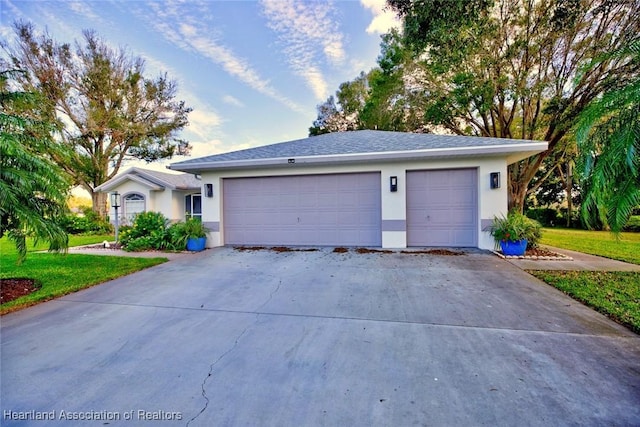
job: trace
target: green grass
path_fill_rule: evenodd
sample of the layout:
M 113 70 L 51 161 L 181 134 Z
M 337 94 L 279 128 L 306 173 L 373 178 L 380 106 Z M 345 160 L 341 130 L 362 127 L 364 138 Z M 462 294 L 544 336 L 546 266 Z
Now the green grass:
M 640 334 L 640 272 L 610 272 L 588 271 L 529 271 L 529 273 L 566 293 L 573 298 L 602 313 L 619 323 L 626 326 L 635 332 Z
M 619 323 L 628 327 L 636 333 L 640 333 L 640 272 L 565 271 L 529 271 L 532 275 L 561 290 L 573 298 L 602 313 Z M 618 260 L 640 265 L 640 233 L 621 233 L 618 240 L 611 232 L 601 231 L 590 231 L 570 229 L 544 228 L 541 243 L 547 245 Z
M 115 239 L 113 235 L 69 235 L 69 247 L 89 245 L 90 244 L 100 243 L 106 240 L 107 241 L 111 242 Z M 17 252 L 13 243 L 6 237 L 0 239 L 0 256 L 9 255 L 15 255 Z M 47 251 L 48 247 L 48 243 L 42 241 L 35 245 L 33 239 L 27 239 L 27 252 Z M 29 255 L 27 257 L 28 260 Z
M 17 255 L 14 245 L 5 237 L 0 240 L 0 278 L 32 278 L 42 287 L 35 292 L 4 304 L 0 305 L 0 315 L 61 296 L 119 277 L 165 262 L 167 258 L 139 258 L 69 254 L 35 253 L 35 251 L 48 249 L 46 243 L 34 247 L 30 242 L 26 260 L 22 265 L 16 265 Z M 70 246 L 75 246 L 101 242 L 105 240 L 113 241 L 112 236 L 70 236 Z
M 548 228 L 544 228 L 542 238 L 540 242 L 542 244 L 576 251 L 618 260 L 636 264 L 640 264 L 640 233 L 634 233 L 628 232 L 620 234 L 620 239 L 616 240 L 612 233 L 604 231 L 591 231 L 568 229 Z

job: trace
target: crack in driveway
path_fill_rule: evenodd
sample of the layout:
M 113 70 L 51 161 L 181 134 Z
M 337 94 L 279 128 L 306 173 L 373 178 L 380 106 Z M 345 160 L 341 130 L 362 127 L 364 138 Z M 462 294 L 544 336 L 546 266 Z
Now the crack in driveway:
M 201 385 L 202 393 L 203 398 L 205 399 L 205 403 L 202 409 L 194 416 L 188 421 L 186 425 L 187 427 L 203 413 L 205 412 L 208 407 L 210 400 L 206 392 L 206 385 L 210 377 L 212 377 L 215 366 L 226 356 L 234 350 L 237 346 L 240 340 L 245 334 L 251 326 L 255 325 L 255 322 L 246 327 L 238 336 L 235 340 L 233 346 L 226 351 L 217 358 L 214 362 L 210 364 L 209 370 L 207 375 L 204 379 Z
M 236 338 L 232 347 L 219 356 L 214 362 L 210 364 L 209 370 L 201 385 L 202 395 L 205 400 L 205 404 L 201 410 L 186 423 L 187 427 L 207 410 L 210 400 L 208 396 L 207 397 L 206 387 L 208 380 L 212 377 L 214 368 L 217 364 L 237 347 L 240 340 L 250 328 L 256 324 L 260 316 L 259 310 L 260 310 L 270 302 L 275 294 L 279 291 L 283 280 L 280 280 L 275 289 L 271 291 L 267 300 L 256 309 L 256 318 L 254 322 L 246 327 Z

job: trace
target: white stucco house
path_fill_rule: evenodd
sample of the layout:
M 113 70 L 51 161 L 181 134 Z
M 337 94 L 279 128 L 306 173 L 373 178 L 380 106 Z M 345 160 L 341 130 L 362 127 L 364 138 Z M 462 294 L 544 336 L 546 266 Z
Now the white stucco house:
M 120 195 L 121 205 L 118 211 L 120 225 L 131 224 L 136 214 L 147 211 L 153 211 L 160 212 L 172 221 L 184 221 L 188 216 L 201 217 L 202 211 L 201 198 L 201 180 L 191 173 L 175 174 L 156 171 L 133 167 L 115 176 L 101 185 L 95 188 L 95 191 L 110 193 L 117 191 Z M 109 216 L 113 222 L 115 218 L 115 210 L 111 206 Z
M 202 220 L 211 231 L 207 246 L 236 245 L 361 246 L 391 248 L 420 247 L 474 247 L 493 249 L 493 239 L 486 230 L 495 215 L 507 212 L 507 165 L 548 149 L 547 143 L 538 141 L 456 136 L 363 130 L 328 134 L 173 163 L 171 169 L 200 175 L 202 182 Z

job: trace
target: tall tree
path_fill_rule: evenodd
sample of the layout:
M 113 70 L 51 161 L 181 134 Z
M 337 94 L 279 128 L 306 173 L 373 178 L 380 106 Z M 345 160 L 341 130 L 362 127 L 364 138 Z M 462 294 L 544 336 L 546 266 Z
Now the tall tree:
M 522 209 L 529 185 L 545 158 L 558 151 L 556 147 L 573 142 L 567 135 L 586 106 L 607 91 L 624 87 L 639 77 L 640 62 L 628 55 L 617 57 L 606 56 L 586 72 L 580 73 L 585 64 L 609 51 L 617 50 L 640 32 L 640 0 L 388 0 L 389 5 L 404 19 L 403 43 L 413 51 L 412 61 L 420 65 L 420 77 L 424 92 L 424 121 L 432 125 L 439 125 L 456 134 L 548 141 L 550 150 L 510 166 L 509 199 L 511 207 Z
M 401 36 L 395 29 L 389 33 L 382 36 L 381 53 L 378 58 L 379 68 L 374 68 L 369 74 L 369 94 L 360 114 L 360 118 L 363 128 L 394 131 L 417 132 L 424 132 L 432 129 L 424 121 L 425 108 L 424 101 L 425 97 L 424 88 L 421 83 L 422 74 L 419 65 L 412 58 L 411 53 L 402 42 Z
M 182 101 L 176 101 L 177 84 L 164 74 L 154 79 L 144 77 L 144 60 L 131 55 L 124 49 L 113 49 L 92 31 L 84 31 L 82 43 L 76 41 L 74 50 L 71 45 L 54 41 L 47 33 L 37 35 L 32 24 L 17 22 L 15 28 L 17 40 L 14 46 L 4 46 L 9 66 L 27 71 L 20 80 L 23 91 L 40 91 L 45 95 L 52 119 L 59 119 L 66 125 L 56 137 L 67 148 L 65 157 L 54 154 L 55 161 L 73 178 L 74 184 L 80 185 L 92 194 L 93 209 L 101 215 L 106 214 L 106 194 L 93 192 L 94 188 L 116 175 L 125 159 L 140 159 L 150 162 L 170 157 L 175 154 L 188 154 L 190 148 L 187 142 L 177 137 L 178 132 L 188 124 L 188 113 L 192 110 Z
M 44 119 L 40 107 L 44 98 L 40 94 L 19 92 L 11 90 L 9 84 L 10 74 L 17 75 L 19 71 L 2 71 L 0 75 L 0 238 L 6 234 L 15 244 L 18 251 L 18 262 L 22 262 L 26 256 L 26 237 L 31 236 L 49 243 L 49 250 L 60 251 L 68 247 L 68 237 L 64 230 L 58 225 L 60 216 L 64 213 L 69 182 L 65 179 L 66 175 L 48 155 L 56 149 L 51 136 L 55 125 Z
M 409 63 L 399 62 L 400 65 L 391 63 L 387 56 L 393 56 L 395 46 L 391 42 L 393 35 L 384 35 L 383 52 L 378 60 L 380 67 L 374 68 L 367 73 L 361 72 L 354 80 L 341 83 L 335 96 L 331 96 L 323 103 L 317 106 L 318 116 L 309 129 L 309 135 L 312 136 L 324 133 L 365 129 L 420 132 L 425 130 L 422 119 L 421 98 L 419 88 L 413 85 L 405 68 Z
M 582 207 L 582 215 L 587 225 L 592 226 L 599 221 L 608 226 L 615 232 L 620 232 L 630 217 L 634 208 L 640 205 L 640 77 L 626 86 L 606 91 L 603 96 L 592 101 L 580 116 L 577 131 L 578 144 L 581 152 L 580 163 L 585 191 Z M 640 63 L 640 37 L 619 50 L 598 58 L 587 68 L 587 72 L 608 58 L 631 55 Z
M 351 131 L 360 129 L 361 125 L 359 116 L 362 108 L 366 101 L 368 96 L 368 75 L 363 72 L 352 81 L 345 82 L 340 85 L 335 97 L 332 94 L 324 103 L 317 105 L 318 116 L 309 129 L 309 135 L 313 136 L 326 133 L 342 131 Z

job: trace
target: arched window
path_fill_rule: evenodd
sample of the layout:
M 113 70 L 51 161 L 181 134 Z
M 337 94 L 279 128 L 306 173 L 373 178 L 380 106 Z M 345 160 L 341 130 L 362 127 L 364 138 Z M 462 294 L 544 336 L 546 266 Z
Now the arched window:
M 123 223 L 128 225 L 132 224 L 136 215 L 145 211 L 145 199 L 143 195 L 137 193 L 133 193 L 125 196 L 123 200 L 123 211 L 122 215 Z

